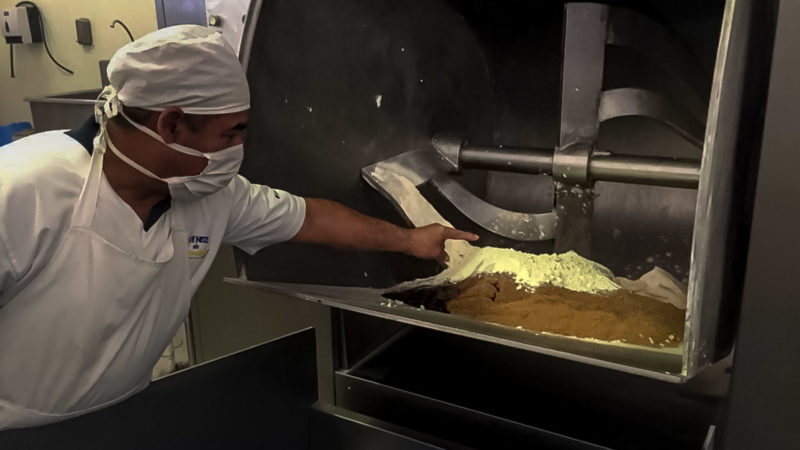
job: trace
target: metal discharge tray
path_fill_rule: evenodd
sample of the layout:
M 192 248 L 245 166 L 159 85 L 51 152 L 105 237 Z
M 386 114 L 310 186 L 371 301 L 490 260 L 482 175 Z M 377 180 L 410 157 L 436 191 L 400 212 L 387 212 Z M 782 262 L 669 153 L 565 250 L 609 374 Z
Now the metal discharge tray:
M 620 344 L 541 333 L 535 333 L 510 327 L 480 321 L 461 316 L 416 308 L 384 298 L 380 289 L 281 283 L 255 282 L 228 277 L 228 282 L 261 290 L 282 294 L 295 298 L 372 316 L 486 341 L 563 358 L 674 382 L 680 381 L 681 347 L 657 349 L 649 347 Z

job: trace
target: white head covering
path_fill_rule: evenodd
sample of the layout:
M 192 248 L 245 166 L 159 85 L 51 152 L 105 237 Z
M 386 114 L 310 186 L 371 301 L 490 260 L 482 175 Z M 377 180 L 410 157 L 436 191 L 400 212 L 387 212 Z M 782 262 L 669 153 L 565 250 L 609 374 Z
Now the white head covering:
M 118 101 L 127 106 L 159 111 L 172 106 L 181 108 L 186 114 L 218 114 L 239 112 L 250 108 L 249 88 L 244 71 L 234 51 L 219 32 L 197 25 L 179 25 L 161 29 L 146 35 L 120 48 L 110 60 L 107 71 L 111 86 L 116 93 L 106 92 L 105 98 L 111 103 Z M 114 112 L 107 117 L 115 116 L 118 105 L 114 104 L 109 108 Z

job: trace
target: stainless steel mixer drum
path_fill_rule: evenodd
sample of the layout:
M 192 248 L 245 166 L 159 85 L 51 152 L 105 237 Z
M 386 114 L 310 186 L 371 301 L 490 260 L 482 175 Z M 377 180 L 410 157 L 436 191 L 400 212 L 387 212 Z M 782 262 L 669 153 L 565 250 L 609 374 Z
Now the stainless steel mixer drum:
M 242 172 L 249 179 L 304 195 L 331 198 L 363 212 L 402 224 L 402 217 L 360 177 L 360 168 L 412 150 L 434 152 L 429 140 L 441 131 L 467 132 L 474 142 L 557 149 L 563 122 L 564 19 L 567 9 L 563 2 L 336 1 L 316 0 L 305 2 L 253 2 L 241 53 L 247 68 L 254 104 Z M 290 244 L 268 248 L 253 256 L 237 253 L 243 276 L 238 282 L 376 316 L 675 381 L 685 380 L 730 352 L 733 312 L 741 268 L 737 236 L 744 231 L 740 217 L 749 174 L 747 148 L 740 148 L 737 129 L 742 116 L 748 113 L 742 82 L 742 58 L 749 36 L 732 2 L 694 2 L 692 9 L 654 2 L 632 2 L 609 9 L 609 23 L 633 13 L 669 31 L 669 44 L 682 47 L 684 67 L 675 68 L 669 46 L 657 45 L 653 30 L 636 26 L 608 29 L 601 76 L 603 92 L 630 87 L 652 90 L 684 106 L 685 115 L 705 121 L 694 129 L 696 140 L 654 120 L 624 115 L 604 122 L 595 137 L 598 148 L 631 155 L 701 159 L 698 190 L 599 181 L 590 221 L 591 257 L 623 276 L 637 277 L 657 264 L 690 284 L 687 329 L 682 353 L 664 358 L 634 351 L 625 354 L 542 337 L 530 338 L 517 332 L 431 312 L 385 308 L 377 289 L 436 272 L 436 265 L 397 255 L 344 252 Z M 537 213 L 553 211 L 553 177 L 466 169 L 449 177 L 486 202 L 513 211 Z M 482 234 L 480 245 L 504 246 L 534 252 L 553 252 L 553 241 L 517 241 L 482 230 L 428 183 L 419 189 L 455 226 Z M 617 42 L 626 32 L 642 38 L 634 50 Z M 672 73 L 679 68 L 686 75 L 676 82 Z

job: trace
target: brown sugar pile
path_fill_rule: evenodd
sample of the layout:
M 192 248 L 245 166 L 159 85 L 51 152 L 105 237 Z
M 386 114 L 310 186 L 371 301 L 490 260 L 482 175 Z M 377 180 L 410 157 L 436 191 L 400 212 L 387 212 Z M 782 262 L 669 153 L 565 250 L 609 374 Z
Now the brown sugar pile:
M 530 331 L 610 341 L 620 341 L 631 344 L 655 347 L 673 347 L 680 344 L 684 331 L 685 312 L 669 304 L 621 289 L 614 292 L 603 294 L 583 293 L 549 285 L 540 286 L 533 292 L 518 288 L 515 280 L 507 274 L 484 274 L 471 277 L 453 285 L 399 292 L 386 295 L 411 305 L 469 317 L 488 322 L 523 328 Z
M 610 341 L 617 340 L 633 344 L 649 346 L 674 346 L 680 343 L 684 330 L 684 311 L 665 303 L 624 290 L 620 290 L 606 294 L 593 294 L 573 291 L 548 285 L 538 287 L 533 293 L 518 288 L 512 277 L 504 274 L 492 274 L 472 277 L 454 285 L 459 294 L 446 303 L 448 312 L 489 322 L 512 326 L 521 326 L 527 330 Z

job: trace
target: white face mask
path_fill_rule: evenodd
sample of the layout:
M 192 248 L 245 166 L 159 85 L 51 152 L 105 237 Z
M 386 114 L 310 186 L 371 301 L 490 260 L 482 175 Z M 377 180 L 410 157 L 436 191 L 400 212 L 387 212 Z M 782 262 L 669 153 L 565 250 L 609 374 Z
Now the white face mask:
M 196 200 L 207 196 L 216 192 L 229 184 L 233 177 L 237 174 L 243 158 L 243 144 L 232 146 L 218 151 L 207 153 L 178 144 L 167 144 L 160 135 L 146 127 L 133 121 L 121 111 L 118 113 L 136 128 L 154 139 L 179 152 L 193 156 L 206 158 L 208 162 L 205 168 L 199 175 L 161 178 L 132 160 L 120 152 L 118 148 L 107 138 L 108 147 L 122 160 L 135 169 L 149 177 L 163 181 L 168 184 L 170 193 L 173 198 L 179 200 Z

